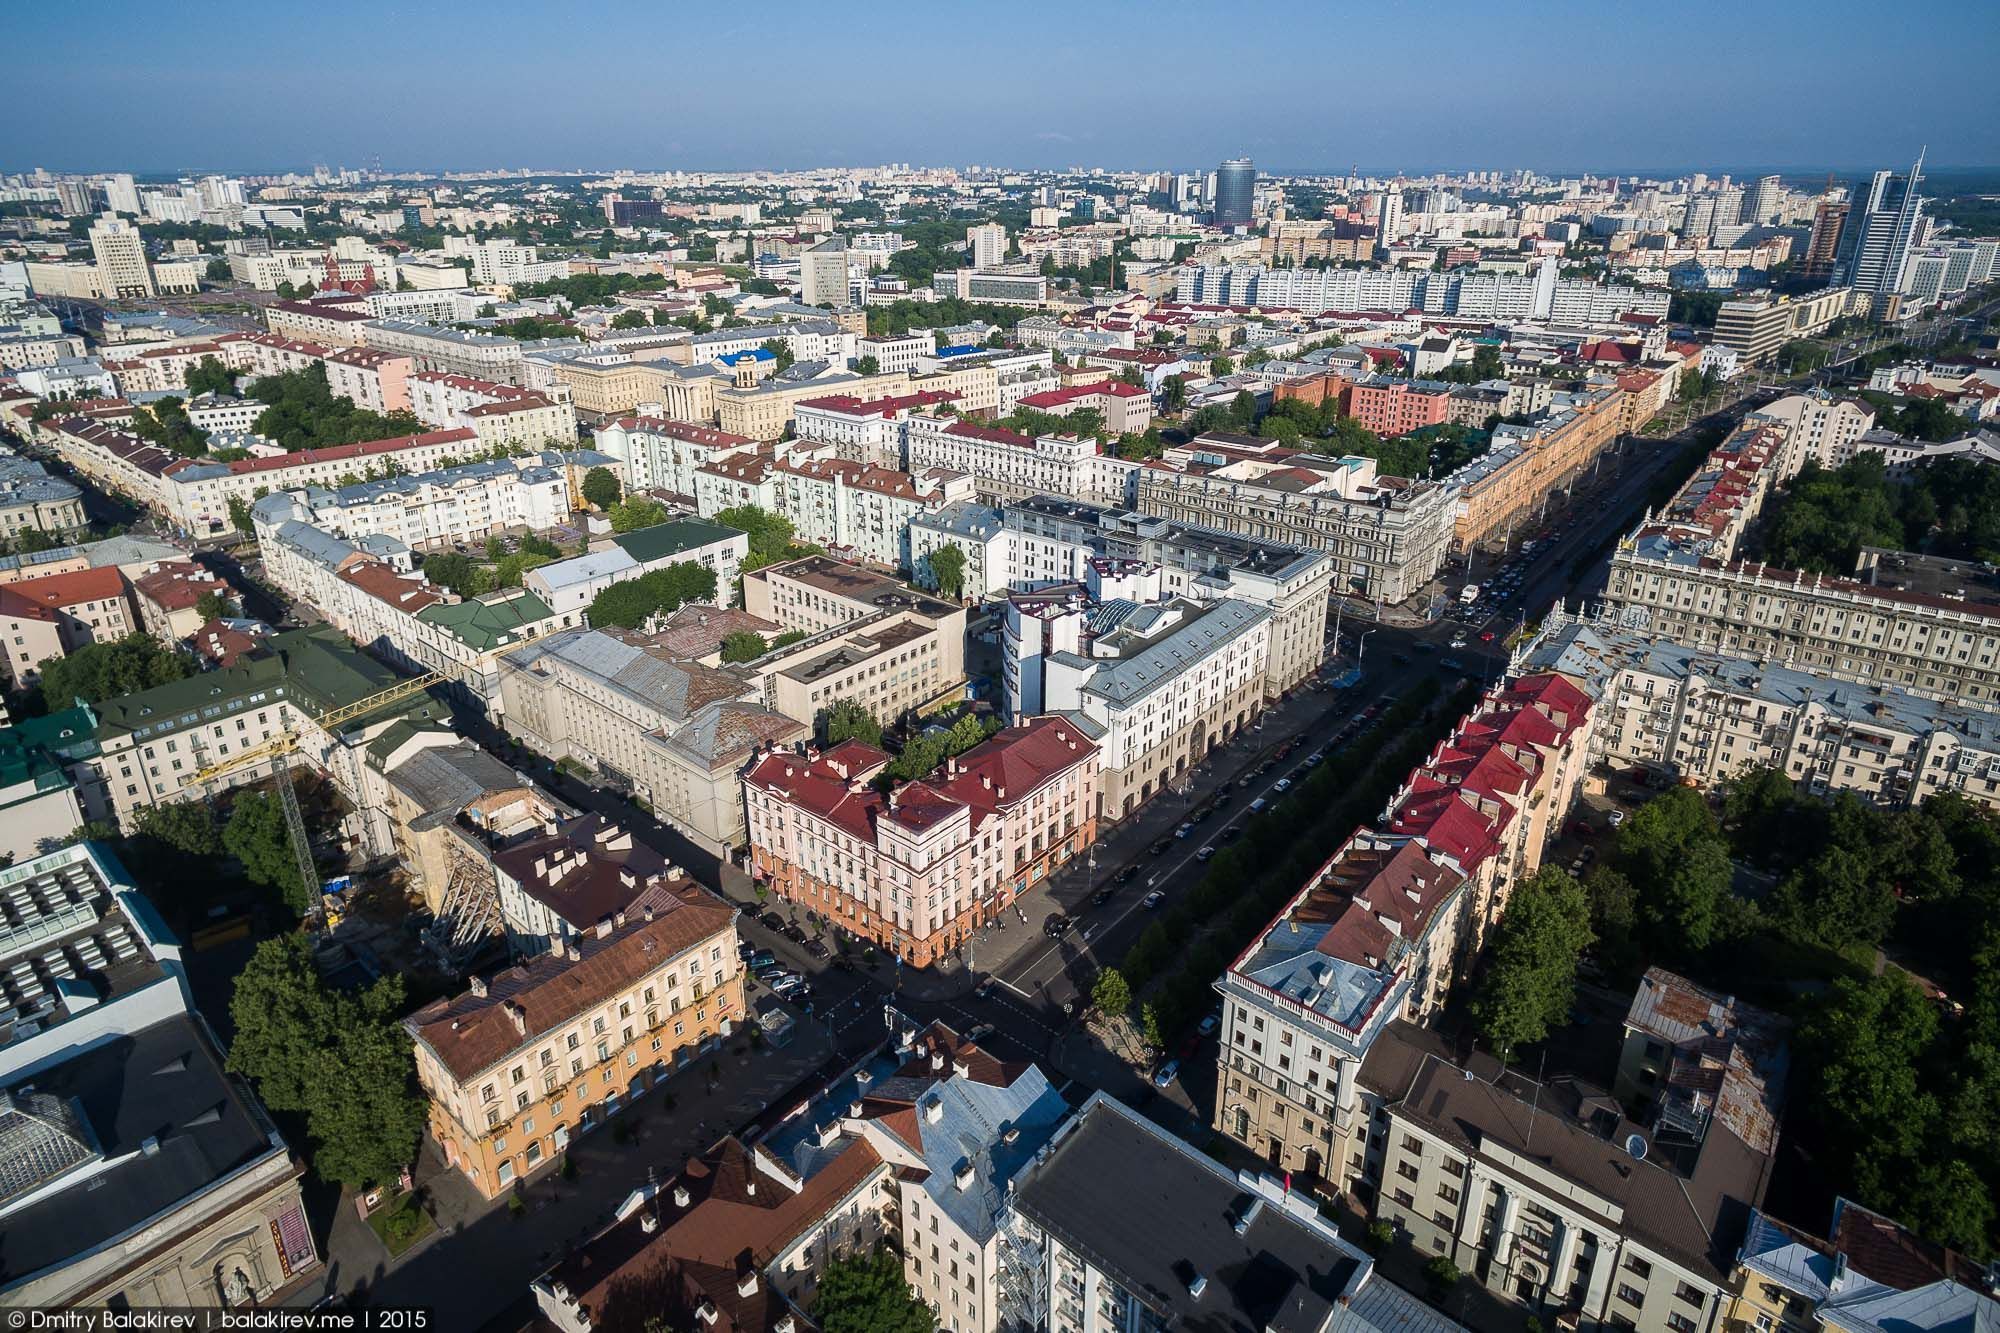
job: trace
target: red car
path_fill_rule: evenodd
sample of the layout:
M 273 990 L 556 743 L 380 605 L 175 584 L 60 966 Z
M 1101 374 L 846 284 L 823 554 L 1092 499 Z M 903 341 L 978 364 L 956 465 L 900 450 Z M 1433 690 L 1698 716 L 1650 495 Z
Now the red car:
M 1495 638 L 1495 632 L 1491 630 L 1481 631 L 1478 637 L 1483 642 L 1492 642 Z

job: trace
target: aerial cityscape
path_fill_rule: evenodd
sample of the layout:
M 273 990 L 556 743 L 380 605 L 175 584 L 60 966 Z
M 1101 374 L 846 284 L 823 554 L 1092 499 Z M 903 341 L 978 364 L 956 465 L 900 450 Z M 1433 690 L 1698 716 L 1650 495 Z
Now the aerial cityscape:
M 362 1329 L 572 1333 L 2000 1333 L 2000 81 L 2000 10 L 1948 3 L 1919 25 L 1842 0 L 1634 14 L 1606 6 L 1160 7 L 702 11 L 632 5 L 145 9 L 115 0 L 92 22 L 28 36 L 0 134 L 0 1305 L 8 1328 Z M 1177 82 L 1136 54 L 1153 33 L 1175 36 Z

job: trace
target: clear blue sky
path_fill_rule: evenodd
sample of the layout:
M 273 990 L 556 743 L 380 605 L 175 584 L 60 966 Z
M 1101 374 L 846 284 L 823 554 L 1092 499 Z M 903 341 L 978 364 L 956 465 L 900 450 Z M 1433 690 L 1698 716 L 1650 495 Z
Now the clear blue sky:
M 692 0 L 379 4 L 372 1 L 158 4 L 100 0 L 82 22 L 55 10 L 9 26 L 25 38 L 0 95 L 0 168 L 270 171 L 316 163 L 417 168 L 783 168 L 904 161 L 938 165 L 1188 167 L 1242 152 L 1273 170 L 1499 167 L 1617 171 L 1901 165 L 1925 142 L 1934 164 L 2000 167 L 2000 2 L 1941 0 L 1904 12 L 1879 0 L 1742 0 L 1641 6 L 1617 0 L 1322 0 L 974 2 L 732 3 Z

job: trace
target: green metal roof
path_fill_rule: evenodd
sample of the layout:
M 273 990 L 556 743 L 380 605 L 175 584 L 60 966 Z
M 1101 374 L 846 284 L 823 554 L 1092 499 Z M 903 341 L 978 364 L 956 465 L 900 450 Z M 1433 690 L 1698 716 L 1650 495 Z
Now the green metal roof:
M 97 706 L 97 740 L 129 734 L 139 737 L 180 731 L 203 720 L 290 698 L 313 714 L 353 703 L 391 686 L 401 677 L 361 651 L 336 629 L 323 625 L 278 633 L 268 640 L 269 651 L 237 664 L 103 702 Z
M 682 518 L 615 536 L 611 540 L 641 565 L 650 564 L 677 554 L 743 535 L 739 529 L 695 518 Z
M 63 758 L 94 752 L 95 721 L 87 706 L 79 706 L 46 716 L 25 719 L 16 725 L 0 729 L 0 790 L 31 782 L 37 794 L 70 785 Z
M 554 616 L 554 612 L 539 596 L 525 590 L 509 590 L 449 604 L 435 604 L 417 613 L 417 619 L 436 626 L 478 651 L 485 652 L 518 639 L 525 628 Z

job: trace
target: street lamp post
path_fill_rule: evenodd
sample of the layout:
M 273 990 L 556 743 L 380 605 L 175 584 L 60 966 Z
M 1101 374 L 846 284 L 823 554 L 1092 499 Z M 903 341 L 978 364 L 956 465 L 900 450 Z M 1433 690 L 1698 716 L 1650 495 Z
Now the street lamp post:
M 1363 632 L 1358 639 L 1356 659 L 1358 665 L 1361 662 L 1365 653 L 1366 640 L 1374 633 L 1379 631 L 1380 625 Z

